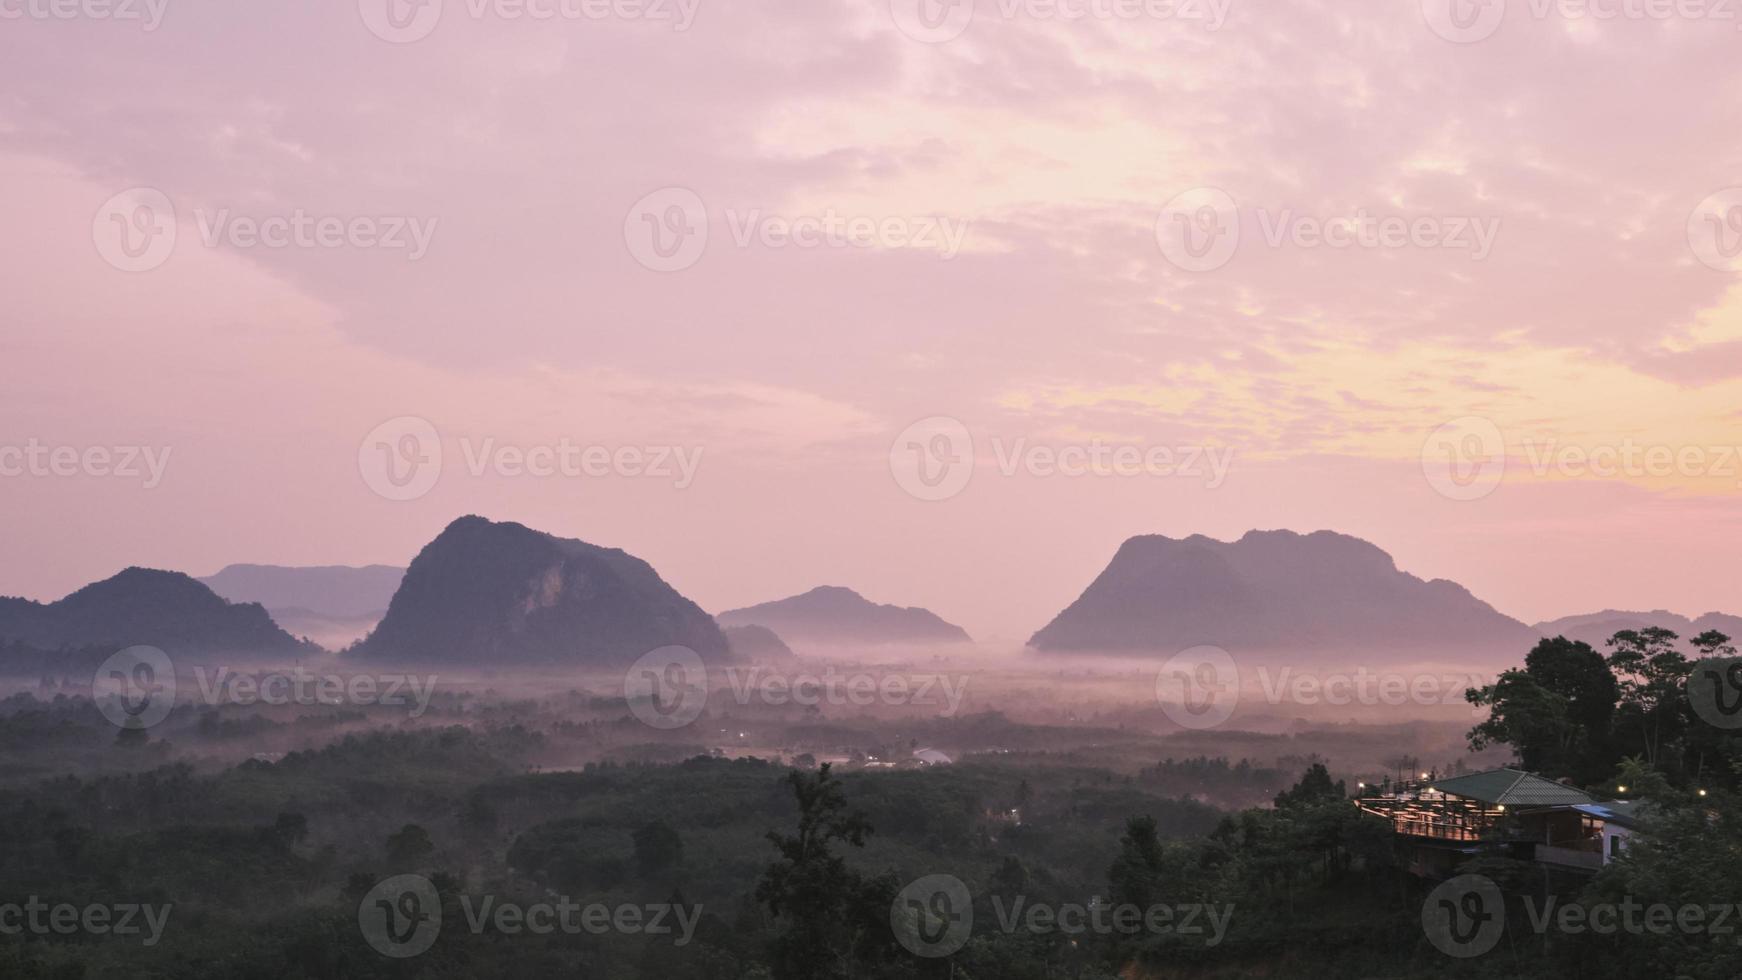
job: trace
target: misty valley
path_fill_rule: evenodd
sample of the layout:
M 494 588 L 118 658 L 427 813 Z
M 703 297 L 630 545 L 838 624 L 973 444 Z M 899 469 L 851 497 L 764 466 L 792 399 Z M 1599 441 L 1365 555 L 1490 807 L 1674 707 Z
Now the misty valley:
M 1258 531 L 1237 540 L 1132 538 L 1075 601 L 1020 649 L 982 643 L 929 609 L 877 603 L 841 585 L 709 616 L 632 554 L 469 516 L 453 522 L 403 568 L 233 566 L 205 579 L 135 568 L 51 603 L 0 599 L 0 815 L 11 840 L 0 856 L 0 975 L 27 977 L 846 977 L 1645 976 L 1733 977 L 1742 961 L 1726 904 L 1694 899 L 1735 876 L 1739 827 L 1728 804 L 1742 772 L 1742 739 L 1721 724 L 1736 710 L 1728 618 L 1606 613 L 1526 627 L 1451 584 L 1406 576 L 1374 545 L 1341 535 Z M 290 635 L 279 622 L 323 625 L 339 643 Z

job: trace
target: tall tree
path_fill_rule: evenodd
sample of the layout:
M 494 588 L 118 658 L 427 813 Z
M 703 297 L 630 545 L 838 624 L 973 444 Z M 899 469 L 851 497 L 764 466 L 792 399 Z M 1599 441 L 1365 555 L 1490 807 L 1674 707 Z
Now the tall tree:
M 1665 738 L 1673 738 L 1681 727 L 1685 680 L 1693 668 L 1691 662 L 1676 646 L 1678 634 L 1662 627 L 1648 627 L 1641 630 L 1626 630 L 1615 633 L 1608 642 L 1611 650 L 1607 663 L 1617 676 L 1621 694 L 1621 705 L 1636 722 L 1647 762 L 1657 766 L 1663 757 L 1661 749 Z
M 1587 644 L 1558 637 L 1542 639 L 1527 656 L 1524 669 L 1507 671 L 1492 685 L 1466 693 L 1466 699 L 1477 705 L 1490 707 L 1490 717 L 1469 732 L 1471 746 L 1478 750 L 1492 743 L 1512 744 L 1524 768 L 1556 777 L 1567 776 L 1586 783 L 1602 780 L 1615 764 L 1611 734 L 1620 688 L 1603 656 Z
M 767 836 L 779 852 L 781 859 L 768 867 L 756 890 L 756 898 L 787 924 L 773 942 L 771 967 L 777 980 L 818 980 L 850 976 L 853 958 L 868 925 L 864 917 L 868 884 L 834 849 L 839 843 L 861 848 L 872 829 L 862 812 L 849 811 L 840 785 L 825 762 L 814 774 L 795 770 L 785 778 L 800 809 L 796 833 L 790 835 L 772 831 Z

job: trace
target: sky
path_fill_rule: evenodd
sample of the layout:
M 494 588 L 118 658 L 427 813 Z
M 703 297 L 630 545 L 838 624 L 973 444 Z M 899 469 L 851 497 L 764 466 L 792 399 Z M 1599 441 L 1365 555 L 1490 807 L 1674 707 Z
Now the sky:
M 1409 573 L 1456 581 L 1527 622 L 1608 607 L 1742 612 L 1742 279 L 1742 14 L 1633 0 L 1391 0 L 1385 3 L 1213 0 L 351 0 L 281 5 L 204 0 L 0 0 L 0 593 L 50 599 L 134 564 L 208 574 L 229 563 L 404 564 L 452 518 L 472 512 L 628 550 L 714 612 L 837 584 L 881 602 L 926 606 L 988 641 L 1018 643 L 1072 601 L 1132 534 L 1239 536 L 1251 528 L 1335 529 L 1378 543 Z

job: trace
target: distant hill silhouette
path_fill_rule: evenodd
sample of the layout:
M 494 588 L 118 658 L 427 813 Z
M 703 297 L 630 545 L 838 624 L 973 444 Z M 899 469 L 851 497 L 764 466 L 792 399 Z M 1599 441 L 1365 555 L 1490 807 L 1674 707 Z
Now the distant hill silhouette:
M 21 598 L 0 598 L 0 640 L 11 640 L 37 648 L 149 645 L 159 647 L 173 655 L 182 652 L 246 654 L 301 654 L 308 648 L 279 627 L 260 604 L 232 604 L 192 577 L 182 573 L 131 567 L 108 579 L 87 586 L 55 602 L 44 604 Z
M 454 521 L 414 558 L 378 627 L 351 651 L 358 658 L 486 666 L 543 664 L 624 666 L 657 647 L 677 644 L 692 648 L 706 660 L 721 661 L 731 658 L 726 638 L 711 617 L 661 579 L 649 564 L 622 551 L 557 537 L 516 524 L 469 516 Z
M 296 609 L 340 619 L 382 615 L 404 577 L 405 569 L 386 565 L 352 566 L 315 566 L 299 567 L 251 564 L 231 564 L 215 574 L 199 579 L 217 594 L 234 602 L 258 602 L 269 610 Z
M 864 645 L 972 642 L 967 632 L 924 609 L 872 603 L 851 589 L 825 585 L 793 597 L 721 613 L 717 618 L 725 626 L 761 625 L 770 628 L 789 642 L 834 645 Z
M 1307 534 L 1280 530 L 1252 531 L 1233 543 L 1196 535 L 1180 540 L 1155 535 L 1130 538 L 1079 598 L 1030 639 L 1030 646 L 1043 650 L 1174 652 L 1203 643 L 1233 649 L 1395 649 L 1400 654 L 1427 649 L 1490 647 L 1496 652 L 1523 654 L 1538 637 L 1529 627 L 1500 613 L 1450 580 L 1426 581 L 1398 570 L 1389 554 L 1364 540 L 1324 530 Z
M 792 658 L 795 654 L 774 631 L 760 625 L 747 625 L 734 627 L 725 627 L 723 631 L 734 656 L 741 660 L 765 661 Z
M 1605 610 L 1600 612 L 1565 617 L 1536 624 L 1534 628 L 1543 636 L 1564 636 L 1569 639 L 1585 642 L 1601 652 L 1608 653 L 1607 640 L 1616 633 L 1625 630 L 1638 630 L 1650 626 L 1666 627 L 1680 635 L 1682 648 L 1691 654 L 1693 647 L 1685 641 L 1708 630 L 1718 630 L 1742 646 L 1742 617 L 1713 612 L 1693 619 L 1663 610 L 1644 612 Z
M 381 620 L 405 573 L 405 568 L 383 565 L 298 567 L 233 563 L 215 574 L 199 580 L 230 601 L 261 603 L 281 627 L 298 636 L 305 636 L 329 648 L 339 649 L 363 637 Z

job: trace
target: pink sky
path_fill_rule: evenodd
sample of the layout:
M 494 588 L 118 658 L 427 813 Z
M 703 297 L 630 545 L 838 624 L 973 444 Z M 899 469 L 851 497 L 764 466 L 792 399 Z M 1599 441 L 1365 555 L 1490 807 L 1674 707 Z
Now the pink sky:
M 909 36 L 916 0 L 790 3 L 665 1 L 655 12 L 533 19 L 508 2 L 449 0 L 403 44 L 377 37 L 386 0 L 278 4 L 153 0 L 162 22 L 38 15 L 47 0 L 0 0 L 0 547 L 0 593 L 51 598 L 133 563 L 206 574 L 229 562 L 402 563 L 454 516 L 474 512 L 630 550 L 711 611 L 840 583 L 881 601 L 928 606 L 978 635 L 1020 641 L 1076 596 L 1127 536 L 1331 528 L 1373 540 L 1416 575 L 1457 579 L 1506 613 L 1530 620 L 1613 606 L 1742 612 L 1737 555 L 1742 433 L 1742 295 L 1736 278 L 1742 174 L 1742 24 L 1715 19 L 1588 18 L 1512 0 L 1490 36 L 1447 39 L 1442 1 L 1231 3 L 1219 28 L 1187 15 L 1104 17 L 1109 0 L 1068 21 L 1044 3 L 981 0 L 961 35 L 933 44 Z M 692 482 L 652 476 L 470 474 L 468 452 L 561 445 L 700 449 Z M 1019 445 L 1231 451 L 1226 476 L 1001 474 Z M 916 500 L 891 471 L 896 436 L 918 419 L 955 418 L 973 438 L 973 478 L 947 500 Z M 441 478 L 415 500 L 387 500 L 358 471 L 366 436 L 402 416 L 428 420 L 443 446 Z M 1168 203 L 1197 188 L 1218 188 L 1237 206 L 1239 247 L 1216 269 L 1183 268 L 1157 240 Z M 1473 500 L 1439 493 L 1422 460 L 1442 425 L 1474 417 L 1504 445 L 1505 474 Z M 266 247 L 207 226 L 297 214 L 429 231 L 425 255 L 362 240 Z M 1324 247 L 1284 230 L 1360 214 L 1428 230 L 1492 229 L 1485 247 Z M 8 470 L 6 447 L 168 449 L 161 479 Z M 124 272 L 111 215 L 134 216 L 142 187 L 173 205 L 175 246 Z M 654 257 L 640 233 L 696 201 L 709 226 L 700 254 Z M 1548 448 L 1685 455 L 1672 472 L 1533 464 Z M 783 242 L 781 223 L 826 217 L 877 230 L 850 248 Z

